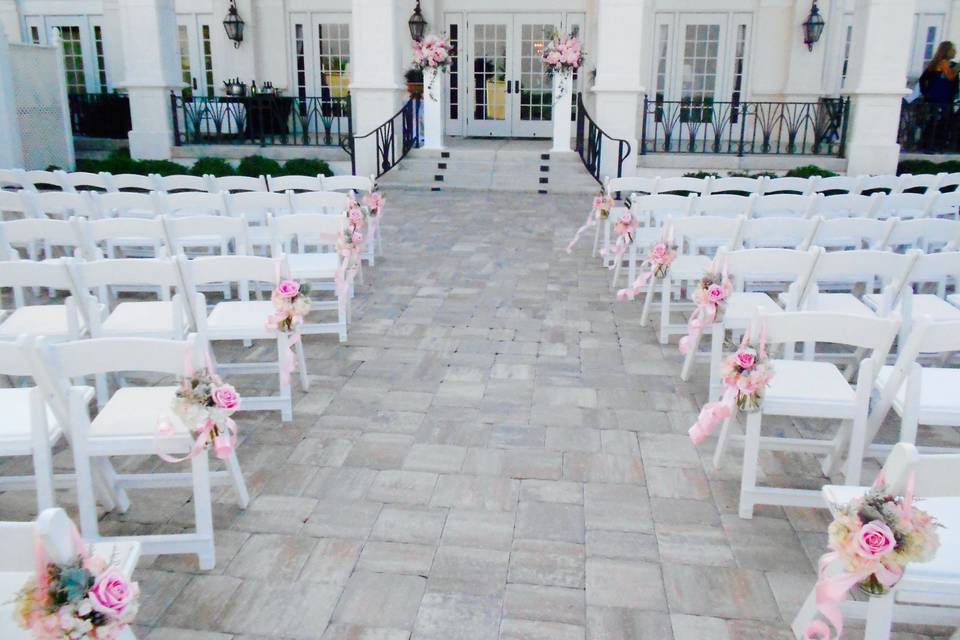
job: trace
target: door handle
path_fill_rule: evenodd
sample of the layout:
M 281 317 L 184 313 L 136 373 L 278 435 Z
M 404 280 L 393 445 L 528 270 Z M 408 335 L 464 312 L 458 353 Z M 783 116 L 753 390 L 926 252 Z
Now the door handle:
M 513 82 L 515 82 L 514 88 L 514 92 L 518 94 L 520 93 L 520 81 L 518 80 Z
M 512 93 L 511 88 L 511 81 L 507 80 L 506 83 L 506 92 L 507 94 L 511 94 Z

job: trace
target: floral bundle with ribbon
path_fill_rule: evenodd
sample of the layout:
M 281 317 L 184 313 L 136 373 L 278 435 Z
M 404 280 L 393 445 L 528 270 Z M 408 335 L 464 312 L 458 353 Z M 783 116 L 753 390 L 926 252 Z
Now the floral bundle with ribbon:
M 658 280 L 665 278 L 673 262 L 676 258 L 676 247 L 673 242 L 673 230 L 671 226 L 665 237 L 662 229 L 659 241 L 650 248 L 646 258 L 641 265 L 639 275 L 629 287 L 617 291 L 617 297 L 618 301 L 632 300 L 637 296 L 652 277 Z
M 834 637 L 839 638 L 843 630 L 843 617 L 839 607 L 853 586 L 858 584 L 863 592 L 872 596 L 883 595 L 899 581 L 906 566 L 913 562 L 927 562 L 935 556 L 939 547 L 938 522 L 926 512 L 914 507 L 913 490 L 915 479 L 913 475 L 908 478 L 905 496 L 900 497 L 889 494 L 885 489 L 882 471 L 869 492 L 837 509 L 835 518 L 829 527 L 829 552 L 821 557 L 815 591 L 818 612 L 834 629 L 837 636 L 832 636 L 830 628 L 823 619 L 815 619 L 807 625 L 804 637 L 808 640 L 828 640 Z
M 718 424 L 734 415 L 735 411 L 753 412 L 760 409 L 762 401 L 763 391 L 773 377 L 774 371 L 770 364 L 765 345 L 766 339 L 765 331 L 761 332 L 759 344 L 755 347 L 750 345 L 749 339 L 750 329 L 748 328 L 737 351 L 729 356 L 724 362 L 721 375 L 724 391 L 721 400 L 707 403 L 702 409 L 696 422 L 688 431 L 691 441 L 697 446 L 704 441 Z
M 196 439 L 189 453 L 183 457 L 175 458 L 163 453 L 157 453 L 164 461 L 174 463 L 189 459 L 212 446 L 215 457 L 225 460 L 231 456 L 236 447 L 237 439 L 237 427 L 231 416 L 240 406 L 240 397 L 234 387 L 226 383 L 216 374 L 208 358 L 207 366 L 198 373 L 191 373 L 181 381 L 170 410 L 178 418 L 190 429 Z M 163 420 L 158 429 L 158 435 L 169 436 L 175 434 L 175 429 L 167 420 Z
M 680 353 L 685 354 L 692 348 L 696 348 L 697 342 L 705 327 L 721 319 L 725 304 L 727 299 L 733 291 L 733 285 L 725 266 L 718 273 L 714 267 L 702 277 L 692 297 L 696 306 L 688 322 L 688 334 L 679 341 Z
M 577 37 L 573 35 L 555 33 L 552 39 L 543 46 L 542 53 L 542 63 L 546 67 L 548 74 L 559 73 L 568 73 L 580 67 L 583 63 L 585 54 Z
M 579 240 L 581 236 L 587 229 L 596 225 L 601 220 L 605 220 L 609 217 L 614 205 L 614 200 L 610 194 L 607 181 L 605 180 L 604 184 L 601 188 L 599 194 L 594 198 L 592 207 L 585 222 L 576 232 L 566 249 L 568 254 L 572 252 L 573 248 Z
M 342 297 L 348 293 L 350 285 L 360 267 L 362 254 L 370 237 L 370 229 L 368 229 L 368 216 L 378 215 L 383 202 L 382 197 L 378 202 L 376 215 L 372 211 L 371 206 L 362 204 L 356 200 L 352 192 L 348 197 L 347 206 L 344 213 L 348 221 L 341 229 L 337 245 L 338 252 L 341 257 L 340 264 L 335 275 L 335 286 L 337 295 Z
M 100 640 L 113 640 L 135 620 L 139 601 L 138 583 L 129 581 L 114 563 L 90 554 L 74 527 L 72 533 L 76 556 L 65 564 L 50 563 L 39 539 L 35 546 L 36 575 L 28 580 L 16 596 L 14 617 L 18 625 L 39 640 L 79 640 L 85 638 Z
M 614 225 L 615 242 L 613 247 L 609 249 L 605 249 L 601 251 L 602 255 L 609 257 L 613 255 L 614 261 L 607 267 L 611 270 L 616 269 L 616 259 L 622 257 L 626 250 L 632 243 L 634 239 L 633 235 L 640 224 L 640 219 L 636 217 L 629 210 L 621 216 Z
M 296 366 L 293 348 L 301 339 L 300 330 L 311 307 L 311 300 L 309 296 L 310 286 L 306 283 L 300 283 L 294 280 L 286 279 L 279 281 L 271 296 L 275 311 L 269 316 L 266 324 L 267 328 L 279 330 L 288 334 L 285 352 L 281 354 L 281 374 L 285 383 L 289 384 L 290 377 Z

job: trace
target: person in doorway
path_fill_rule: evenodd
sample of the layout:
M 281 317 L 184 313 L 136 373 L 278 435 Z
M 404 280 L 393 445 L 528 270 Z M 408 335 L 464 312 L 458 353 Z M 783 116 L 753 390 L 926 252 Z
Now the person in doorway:
M 921 143 L 923 149 L 932 151 L 941 150 L 952 142 L 954 118 L 953 104 L 958 92 L 958 66 L 953 60 L 958 53 L 952 41 L 942 41 L 919 79 L 920 92 L 926 104 L 926 115 Z

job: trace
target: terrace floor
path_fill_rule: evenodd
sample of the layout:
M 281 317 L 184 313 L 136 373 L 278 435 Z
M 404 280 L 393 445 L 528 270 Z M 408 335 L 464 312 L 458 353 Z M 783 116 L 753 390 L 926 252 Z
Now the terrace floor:
M 586 214 L 589 198 L 477 192 L 389 192 L 383 231 L 385 254 L 359 287 L 348 344 L 316 335 L 306 340 L 312 390 L 297 394 L 293 423 L 281 424 L 276 413 L 238 414 L 239 454 L 253 500 L 242 512 L 226 488 L 215 494 L 217 566 L 200 573 L 192 556 L 143 557 L 136 575 L 143 592 L 137 635 L 148 640 L 214 640 L 268 638 L 340 640 L 767 640 L 790 640 L 789 623 L 815 579 L 815 560 L 826 549 L 827 511 L 760 507 L 752 522 L 737 517 L 740 454 L 736 448 L 718 471 L 709 460 L 712 445 L 694 449 L 686 435 L 706 390 L 705 365 L 691 383 L 679 382 L 680 358 L 675 343 L 661 348 L 651 327 L 639 327 L 639 303 L 616 303 L 609 288 L 609 273 L 590 257 L 587 239 L 569 256 L 562 249 Z M 127 515 L 106 514 L 101 525 L 104 534 L 179 531 L 193 522 L 189 491 L 132 491 L 133 506 Z M 781 453 L 761 460 L 766 479 L 816 488 L 825 482 L 813 457 Z M 33 518 L 32 492 L 0 494 L 0 520 Z M 783 422 L 781 431 L 812 434 L 825 425 Z M 123 468 L 157 468 L 164 462 L 139 459 Z M 939 637 L 900 630 L 898 640 Z M 63 505 L 72 508 L 73 494 L 61 491 Z M 57 462 L 66 465 L 69 452 L 59 452 Z M 867 463 L 868 478 L 879 467 Z

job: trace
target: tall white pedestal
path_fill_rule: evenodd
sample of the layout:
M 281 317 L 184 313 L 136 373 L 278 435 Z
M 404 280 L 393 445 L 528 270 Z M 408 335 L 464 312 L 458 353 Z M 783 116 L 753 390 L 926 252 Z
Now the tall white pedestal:
M 552 152 L 559 152 L 570 151 L 572 99 L 572 72 L 558 72 L 553 75 L 553 106 L 552 110 L 553 138 Z
M 424 96 L 423 101 L 424 123 L 424 149 L 443 150 L 444 126 L 442 103 L 442 78 L 440 72 L 433 68 L 427 68 L 423 70 L 424 82 Z

